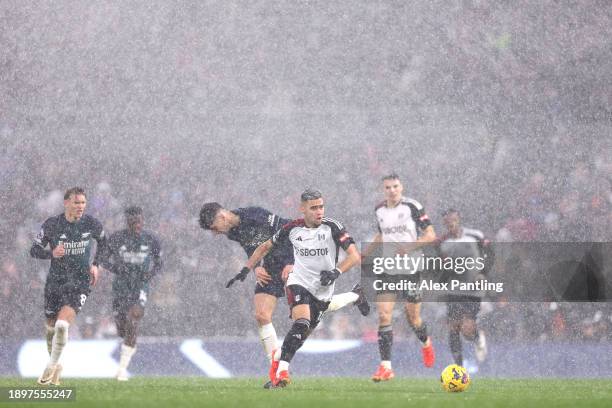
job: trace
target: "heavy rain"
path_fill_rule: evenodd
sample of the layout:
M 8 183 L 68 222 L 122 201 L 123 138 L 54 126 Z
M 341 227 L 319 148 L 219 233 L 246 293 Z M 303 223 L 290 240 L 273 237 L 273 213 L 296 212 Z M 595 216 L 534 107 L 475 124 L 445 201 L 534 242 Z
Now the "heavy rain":
M 375 206 L 384 200 L 382 177 L 397 172 L 404 186 L 404 195 L 422 204 L 438 236 L 445 234 L 442 213 L 451 207 L 460 211 L 464 226 L 479 229 L 493 242 L 611 242 L 612 224 L 612 10 L 608 1 L 386 1 L 378 2 L 266 1 L 30 2 L 0 1 L 0 345 L 0 375 L 39 376 L 47 357 L 44 341 L 44 289 L 50 262 L 31 258 L 29 250 L 45 219 L 64 212 L 64 191 L 78 185 L 87 193 L 86 213 L 102 221 L 106 235 L 125 228 L 124 210 L 131 205 L 143 208 L 144 229 L 153 232 L 161 241 L 163 268 L 151 281 L 145 313 L 138 328 L 139 351 L 129 369 L 132 375 L 266 376 L 268 370 L 253 306 L 254 275 L 225 289 L 226 282 L 239 272 L 248 258 L 239 244 L 200 228 L 197 217 L 204 202 L 217 202 L 229 209 L 258 206 L 289 219 L 300 218 L 300 194 L 307 188 L 319 189 L 325 197 L 325 214 L 341 221 L 359 246 L 378 233 Z M 612 308 L 608 302 L 563 303 L 546 297 L 537 302 L 513 302 L 492 293 L 482 303 L 477 320 L 489 343 L 488 360 L 479 367 L 468 341 L 463 341 L 465 365 L 472 372 L 492 376 L 612 376 Z M 370 376 L 378 363 L 378 317 L 375 305 L 365 319 L 351 306 L 327 315 L 305 344 L 314 344 L 292 365 L 297 375 Z M 92 365 L 93 374 L 65 367 L 66 375 L 112 377 L 119 357 L 119 339 L 113 315 L 112 273 L 102 268 L 99 280 L 70 329 L 69 342 L 112 341 L 110 366 Z M 418 338 L 397 304 L 394 313 L 396 373 L 405 376 L 431 376 L 421 363 Z M 424 301 L 421 310 L 437 352 L 436 370 L 452 362 L 445 303 Z M 280 340 L 292 328 L 286 297 L 282 297 L 272 319 Z M 203 368 L 188 346 L 199 340 L 222 368 Z M 336 293 L 346 292 L 360 280 L 359 265 L 337 280 Z M 308 356 L 327 353 L 337 346 L 333 371 L 308 362 Z M 28 341 L 35 341 L 43 362 L 16 361 Z M 360 351 L 358 363 L 341 351 L 354 346 Z

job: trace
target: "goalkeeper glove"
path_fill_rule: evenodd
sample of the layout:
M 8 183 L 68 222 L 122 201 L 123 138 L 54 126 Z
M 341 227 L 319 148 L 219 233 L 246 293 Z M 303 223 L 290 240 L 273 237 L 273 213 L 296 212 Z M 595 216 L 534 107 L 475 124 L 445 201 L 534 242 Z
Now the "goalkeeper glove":
M 239 281 L 241 282 L 245 280 L 250 271 L 250 269 L 246 267 L 243 267 L 241 271 L 230 280 L 228 282 L 226 285 L 226 289 L 232 286 L 234 282 L 238 280 Z
M 337 268 L 332 269 L 334 270 L 328 271 L 321 271 L 320 274 L 320 279 L 321 285 L 325 286 L 329 286 L 330 285 L 339 277 L 341 273 L 339 269 Z

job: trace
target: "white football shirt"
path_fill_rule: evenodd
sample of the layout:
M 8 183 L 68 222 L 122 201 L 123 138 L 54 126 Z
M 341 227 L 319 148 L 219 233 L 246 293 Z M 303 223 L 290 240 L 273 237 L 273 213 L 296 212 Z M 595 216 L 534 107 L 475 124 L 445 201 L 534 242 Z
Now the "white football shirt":
M 383 256 L 388 257 L 394 257 L 397 253 L 397 247 L 388 243 L 406 243 L 415 242 L 418 238 L 418 231 L 423 229 L 432 224 L 422 205 L 417 201 L 406 197 L 402 197 L 399 203 L 393 207 L 388 207 L 385 201 L 376 206 L 375 211 L 379 233 L 381 234 L 383 243 Z M 418 270 L 405 271 L 407 270 L 388 270 L 387 274 L 415 274 Z M 420 250 L 410 254 L 415 257 L 422 257 L 422 251 Z
M 287 280 L 287 285 L 298 285 L 303 287 L 318 299 L 322 301 L 330 301 L 333 294 L 334 285 L 322 286 L 320 282 L 320 275 L 321 271 L 334 269 L 338 260 L 339 248 L 346 250 L 354 242 L 353 238 L 348 234 L 342 224 L 333 219 L 324 217 L 321 225 L 315 228 L 307 228 L 303 219 L 296 220 L 282 227 L 272 238 L 272 244 L 277 245 L 285 240 L 289 240 L 293 246 L 294 254 L 294 267 Z

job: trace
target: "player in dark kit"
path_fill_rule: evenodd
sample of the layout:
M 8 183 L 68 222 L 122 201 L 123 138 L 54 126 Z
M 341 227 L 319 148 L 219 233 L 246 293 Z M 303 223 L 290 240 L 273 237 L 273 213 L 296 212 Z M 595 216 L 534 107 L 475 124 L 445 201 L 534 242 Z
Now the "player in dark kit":
M 260 207 L 250 207 L 227 210 L 217 203 L 212 202 L 204 204 L 200 212 L 199 221 L 201 228 L 212 231 L 216 234 L 225 236 L 229 239 L 239 243 L 249 258 L 262 242 L 270 239 L 277 230 L 290 221 Z M 272 316 L 277 304 L 277 299 L 285 295 L 284 282 L 292 269 L 294 259 L 292 246 L 287 244 L 277 246 L 263 258 L 263 263 L 255 267 L 256 282 L 254 299 L 255 313 L 261 339 L 267 358 L 271 363 L 273 351 L 277 348 L 277 337 L 275 329 L 272 323 Z M 357 287 L 354 291 L 335 296 L 332 307 L 337 309 L 351 303 L 357 305 L 363 315 L 369 313 L 369 306 L 362 294 L 361 288 Z M 230 287 L 235 281 L 244 281 L 248 275 L 250 269 L 244 269 L 228 282 L 226 287 Z
M 487 274 L 487 269 L 493 258 L 491 247 L 481 231 L 462 226 L 459 211 L 452 209 L 443 212 L 443 223 L 448 231 L 438 240 L 440 257 L 472 259 L 483 258 L 485 267 L 481 270 L 473 269 L 462 270 L 457 272 L 451 271 L 449 278 L 468 283 L 484 279 Z M 480 309 L 481 299 L 484 293 L 477 292 L 469 295 L 449 294 L 447 298 L 447 315 L 449 327 L 449 341 L 451 353 L 456 364 L 463 366 L 461 334 L 468 340 L 474 343 L 475 356 L 478 362 L 483 362 L 487 354 L 487 346 L 484 332 L 478 329 L 476 321 Z
M 161 246 L 157 237 L 150 232 L 143 230 L 144 223 L 143 212 L 140 207 L 130 207 L 125 210 L 127 228 L 113 233 L 108 240 L 109 256 L 102 265 L 115 274 L 112 286 L 113 300 L 113 314 L 119 336 L 124 339 L 121 349 L 119 367 L 116 377 L 118 381 L 128 381 L 128 376 L 127 368 L 132 357 L 136 350 L 136 339 L 139 320 L 143 317 L 149 290 L 149 282 L 161 269 L 162 265 L 161 252 Z
M 306 190 L 301 197 L 301 208 L 304 218 L 288 223 L 276 232 L 273 237 L 257 248 L 246 263 L 244 269 L 251 270 L 268 254 L 275 249 L 290 244 L 293 248 L 295 259 L 294 267 L 287 280 L 286 292 L 294 323 L 284 340 L 280 353 L 273 353 L 270 374 L 273 387 L 284 387 L 290 383 L 289 372 L 289 363 L 297 351 L 320 321 L 322 314 L 329 310 L 333 300 L 334 282 L 338 277 L 360 261 L 360 256 L 352 238 L 340 223 L 330 218 L 324 218 L 324 205 L 321 193 L 315 190 Z M 346 258 L 338 264 L 338 254 L 341 247 L 346 253 Z
M 58 361 L 68 338 L 68 330 L 85 302 L 90 292 L 90 286 L 95 286 L 98 279 L 98 266 L 106 252 L 106 241 L 102 224 L 96 219 L 84 213 L 86 205 L 86 196 L 83 188 L 75 187 L 66 191 L 64 197 L 64 213 L 48 219 L 43 223 L 41 230 L 34 240 L 30 253 L 33 258 L 52 260 L 44 291 L 45 300 L 46 334 L 47 346 L 50 358 L 43 373 L 37 381 L 42 385 L 58 385 L 62 368 Z M 98 245 L 93 262 L 90 266 L 92 239 L 96 240 Z
M 261 207 L 249 207 L 230 210 L 223 208 L 219 203 L 211 202 L 203 205 L 200 214 L 199 221 L 201 228 L 212 231 L 216 234 L 225 236 L 230 240 L 238 242 L 249 257 L 259 245 L 269 239 L 275 231 L 290 220 L 282 218 Z M 281 247 L 269 254 L 255 270 L 257 283 L 255 287 L 254 308 L 260 336 L 267 358 L 271 361 L 272 351 L 276 348 L 277 338 L 276 332 L 272 323 L 272 316 L 277 303 L 277 298 L 284 296 L 284 283 L 281 275 L 284 268 L 293 263 L 293 254 L 290 246 Z M 231 287 L 235 281 L 244 281 L 248 274 L 248 270 L 238 274 L 227 283 L 226 287 Z

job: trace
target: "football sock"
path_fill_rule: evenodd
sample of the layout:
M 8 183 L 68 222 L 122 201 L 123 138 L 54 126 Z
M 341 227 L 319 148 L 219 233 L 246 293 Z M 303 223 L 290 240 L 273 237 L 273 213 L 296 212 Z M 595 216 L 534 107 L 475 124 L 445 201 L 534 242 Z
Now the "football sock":
M 392 325 L 379 327 L 378 336 L 378 342 L 381 361 L 391 361 L 391 352 L 393 341 L 393 336 Z
M 122 369 L 127 369 L 132 357 L 136 351 L 136 347 L 131 347 L 125 344 L 121 344 L 121 350 L 119 364 L 119 368 Z
M 69 323 L 64 320 L 57 320 L 55 324 L 55 333 L 53 337 L 52 344 L 52 348 L 49 362 L 48 366 L 56 365 L 58 362 L 64 347 L 68 339 L 68 335 Z
M 277 376 L 281 371 L 285 371 L 289 369 L 289 362 L 281 360 L 280 362 L 279 360 L 279 364 L 277 372 Z
M 462 351 L 462 347 L 460 335 L 460 331 L 451 330 L 449 333 L 449 340 L 450 350 L 454 360 L 456 364 L 462 366 L 463 364 Z
M 280 360 L 289 363 L 297 351 L 303 344 L 307 337 L 310 326 L 310 320 L 303 318 L 298 318 L 293 324 L 284 340 L 281 350 L 281 356 Z
M 52 343 L 55 332 L 55 328 L 47 324 L 45 325 L 46 329 L 46 338 L 47 348 L 49 355 L 51 355 L 52 347 Z
M 260 338 L 266 355 L 271 363 L 272 360 L 272 353 L 277 347 L 277 335 L 274 327 L 272 323 L 268 323 L 258 328 Z
M 391 361 L 387 360 L 383 360 L 382 362 L 381 360 L 381 365 L 386 369 L 391 370 L 392 368 Z
M 424 344 L 427 342 L 428 336 L 427 330 L 427 326 L 425 322 L 422 322 L 421 326 L 419 327 L 415 327 L 413 326 L 412 328 L 417 338 Z
M 127 318 L 125 322 L 124 327 L 124 343 L 130 347 L 136 347 L 137 334 L 138 326 L 138 320 L 128 319 Z
M 335 311 L 345 306 L 352 304 L 358 300 L 359 296 L 357 293 L 351 292 L 347 292 L 339 294 L 333 296 L 328 307 L 327 311 Z

